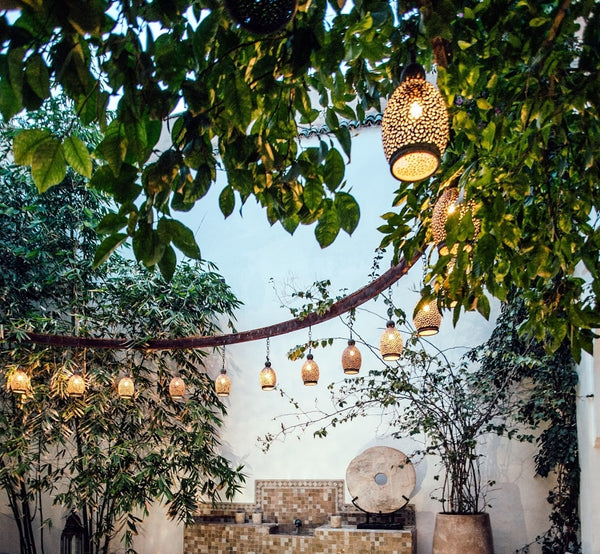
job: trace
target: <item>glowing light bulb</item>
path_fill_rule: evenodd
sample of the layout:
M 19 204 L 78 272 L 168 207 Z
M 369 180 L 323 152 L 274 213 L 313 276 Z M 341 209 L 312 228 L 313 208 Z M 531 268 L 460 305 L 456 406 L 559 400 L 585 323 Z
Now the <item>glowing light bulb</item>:
M 410 109 L 410 113 L 411 117 L 415 119 L 419 119 L 422 116 L 423 112 L 423 106 L 418 102 L 416 101 L 411 104 Z

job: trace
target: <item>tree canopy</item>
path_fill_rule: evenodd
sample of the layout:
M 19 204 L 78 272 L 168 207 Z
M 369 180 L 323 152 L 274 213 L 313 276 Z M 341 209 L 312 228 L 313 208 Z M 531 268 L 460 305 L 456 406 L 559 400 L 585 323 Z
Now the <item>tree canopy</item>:
M 105 237 L 94 258 L 97 265 L 129 239 L 137 258 L 150 268 L 157 265 L 168 278 L 176 266 L 175 248 L 194 259 L 201 254 L 192 233 L 177 220 L 176 212 L 190 210 L 215 182 L 218 171 L 225 171 L 226 181 L 218 202 L 225 217 L 252 197 L 264 207 L 269 220 L 292 232 L 301 224 L 315 224 L 315 234 L 322 247 L 333 242 L 341 229 L 352 234 L 361 214 L 345 177 L 345 164 L 352 154 L 348 121 L 362 122 L 369 110 L 379 111 L 398 83 L 403 67 L 415 59 L 437 72 L 438 84 L 450 110 L 451 138 L 440 168 L 431 180 L 399 185 L 394 204 L 384 218 L 382 243 L 408 259 L 431 245 L 431 208 L 442 189 L 457 183 L 474 207 L 467 217 L 447 223 L 447 243 L 459 243 L 455 255 L 433 257 L 423 299 L 442 293 L 457 319 L 463 309 L 489 314 L 489 295 L 503 300 L 513 285 L 523 289 L 529 314 L 521 328 L 555 350 L 567 336 L 575 354 L 591 349 L 592 329 L 598 325 L 597 300 L 600 291 L 597 228 L 598 188 L 600 7 L 592 0 L 531 1 L 523 0 L 446 0 L 386 1 L 300 0 L 292 21 L 272 34 L 253 34 L 234 21 L 222 2 L 214 0 L 128 1 L 26 0 L 0 3 L 0 8 L 18 4 L 20 11 L 0 14 L 0 110 L 5 120 L 24 110 L 37 110 L 57 87 L 71 97 L 81 122 L 98 122 L 105 136 L 93 152 L 66 129 L 56 133 L 40 127 L 17 135 L 14 144 L 15 161 L 30 166 L 40 192 L 63 180 L 67 164 L 90 180 L 90 185 L 113 196 L 117 208 L 98 225 Z M 330 132 L 314 146 L 301 148 L 296 139 L 302 127 L 314 124 L 320 116 Z M 161 132 L 169 130 L 171 143 L 164 151 L 156 151 Z M 460 248 L 476 239 L 475 247 Z

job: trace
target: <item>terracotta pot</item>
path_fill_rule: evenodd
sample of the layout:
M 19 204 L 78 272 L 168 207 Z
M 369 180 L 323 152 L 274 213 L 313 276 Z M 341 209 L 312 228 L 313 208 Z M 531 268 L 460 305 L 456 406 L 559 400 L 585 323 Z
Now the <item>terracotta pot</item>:
M 494 554 L 489 513 L 460 515 L 437 513 L 434 531 L 432 554 Z

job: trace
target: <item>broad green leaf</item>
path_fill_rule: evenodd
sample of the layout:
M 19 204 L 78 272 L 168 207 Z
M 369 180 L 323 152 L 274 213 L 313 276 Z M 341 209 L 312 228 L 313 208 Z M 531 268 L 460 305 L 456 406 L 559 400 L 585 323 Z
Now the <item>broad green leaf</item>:
M 25 75 L 27 82 L 36 95 L 40 98 L 45 100 L 49 95 L 49 74 L 48 69 L 42 57 L 38 54 L 34 54 L 28 59 L 25 71 Z
M 120 246 L 124 243 L 128 235 L 123 233 L 120 233 L 109 236 L 101 242 L 96 251 L 93 263 L 93 268 L 97 268 L 108 259 L 111 254 Z
M 539 27 L 546 24 L 549 20 L 548 18 L 544 17 L 538 17 L 531 20 L 530 19 L 529 26 L 532 27 Z
M 328 187 L 331 192 L 335 191 L 343 179 L 345 171 L 345 167 L 343 159 L 340 153 L 336 149 L 331 149 L 328 153 L 326 159 L 324 173 L 324 178 L 326 186 Z
M 347 126 L 340 126 L 334 133 L 340 144 L 344 152 L 350 160 L 351 157 L 351 138 L 349 130 Z
M 0 79 L 0 112 L 6 121 L 10 120 L 15 115 L 22 109 L 22 104 L 19 97 L 15 95 L 10 85 L 6 79 Z
M 101 220 L 96 227 L 96 231 L 100 234 L 115 234 L 127 225 L 128 219 L 123 214 L 107 213 Z
M 34 154 L 37 148 L 43 143 L 52 139 L 52 135 L 48 130 L 36 129 L 27 129 L 19 132 L 15 137 L 13 143 L 13 149 L 15 162 L 19 164 L 31 166 Z
M 128 164 L 123 164 L 118 175 L 115 176 L 110 166 L 104 165 L 98 168 L 94 173 L 88 186 L 106 192 L 112 195 L 117 203 L 124 203 L 131 202 L 137 198 L 142 191 L 142 187 L 135 183 L 138 175 L 136 168 Z
M 223 215 L 227 218 L 232 213 L 235 206 L 235 198 L 233 188 L 230 186 L 226 186 L 222 191 L 219 197 L 219 206 Z
M 331 200 L 326 200 L 326 208 L 321 216 L 315 229 L 315 235 L 320 246 L 324 248 L 332 244 L 339 233 L 340 225 L 336 211 L 333 207 Z
M 65 158 L 67 162 L 76 172 L 85 177 L 90 178 L 92 174 L 92 160 L 84 141 L 73 135 L 66 138 L 63 143 Z
M 358 224 L 360 217 L 360 209 L 358 204 L 352 195 L 342 192 L 338 192 L 335 197 L 334 204 L 340 227 L 347 233 L 351 235 Z
M 161 273 L 163 277 L 167 282 L 171 281 L 174 274 L 176 268 L 177 260 L 176 254 L 172 247 L 168 245 L 158 263 L 159 268 Z
M 67 169 L 62 142 L 57 139 L 51 138 L 40 144 L 33 154 L 31 169 L 32 177 L 40 193 L 44 192 L 50 187 L 59 183 L 64 179 Z
M 195 239 L 193 232 L 179 221 L 165 218 L 160 218 L 157 229 L 162 242 L 168 245 L 170 241 L 184 254 L 190 258 L 195 259 L 200 259 L 200 251 Z
M 96 153 L 106 160 L 112 170 L 115 177 L 118 176 L 127 152 L 127 140 L 122 131 L 122 127 L 118 121 L 114 121 L 109 126 L 102 141 L 96 148 Z
M 167 245 L 161 241 L 157 231 L 152 229 L 149 225 L 145 224 L 140 226 L 134 235 L 132 240 L 133 250 L 137 260 L 143 263 L 146 267 L 151 268 L 155 266 L 161 259 Z
M 305 184 L 303 191 L 303 197 L 304 203 L 308 209 L 312 211 L 317 209 L 321 205 L 323 197 L 323 190 L 321 186 L 316 183 L 310 183 Z

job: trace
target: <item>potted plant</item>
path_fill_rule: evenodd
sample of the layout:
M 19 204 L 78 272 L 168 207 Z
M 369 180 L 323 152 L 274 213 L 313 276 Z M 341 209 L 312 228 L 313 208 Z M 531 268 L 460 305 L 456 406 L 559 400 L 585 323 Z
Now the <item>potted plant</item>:
M 440 473 L 436 478 L 442 483 L 432 497 L 440 501 L 443 510 L 436 516 L 433 544 L 433 554 L 492 554 L 493 546 L 489 516 L 486 512 L 486 490 L 494 483 L 482 477 L 481 466 L 482 455 L 479 451 L 480 438 L 490 433 L 501 434 L 507 430 L 507 416 L 510 412 L 511 397 L 507 386 L 509 379 L 502 383 L 494 382 L 484 373 L 470 366 L 466 360 L 452 364 L 442 355 L 432 356 L 423 350 L 416 351 L 406 350 L 404 355 L 405 369 L 388 367 L 382 372 L 388 382 L 401 384 L 393 401 L 399 409 L 394 410 L 395 438 L 420 435 L 425 437 L 425 444 L 415 455 L 437 455 Z

